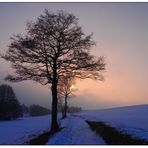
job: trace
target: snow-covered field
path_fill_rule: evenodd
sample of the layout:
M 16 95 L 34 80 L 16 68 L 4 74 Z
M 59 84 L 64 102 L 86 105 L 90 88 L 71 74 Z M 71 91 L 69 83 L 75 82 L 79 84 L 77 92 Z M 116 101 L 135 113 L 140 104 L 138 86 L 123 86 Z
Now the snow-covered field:
M 0 144 L 27 144 L 26 142 L 30 139 L 43 132 L 49 130 L 50 126 L 50 115 L 46 116 L 34 117 L 27 117 L 21 118 L 17 120 L 11 121 L 0 121 Z
M 65 144 L 69 145 L 78 144 L 105 144 L 105 143 L 99 135 L 96 135 L 89 127 L 85 121 L 86 120 L 99 121 L 103 121 L 114 127 L 118 128 L 120 130 L 125 131 L 133 135 L 138 137 L 147 139 L 148 141 L 148 105 L 140 105 L 136 106 L 133 106 L 116 108 L 100 110 L 85 111 L 79 112 L 81 113 L 76 113 L 63 120 L 59 120 L 60 126 L 65 127 L 59 132 L 49 139 L 47 144 L 56 144 L 54 145 L 61 144 Z M 0 144 L 28 144 L 25 142 L 27 142 L 34 137 L 40 134 L 49 130 L 50 126 L 50 121 L 51 117 L 49 114 L 48 116 L 32 117 L 26 117 L 13 121 L 0 121 Z
M 131 134 L 136 137 L 144 138 L 148 140 L 148 105 L 138 105 L 134 106 L 124 107 L 108 109 L 100 110 L 84 111 L 76 115 L 83 117 L 84 119 L 96 121 L 104 121 L 110 125 L 119 129 L 120 130 L 125 131 Z
M 27 142 L 31 139 L 44 132 L 47 132 L 50 128 L 50 121 L 51 117 L 49 114 L 48 116 L 32 117 L 27 117 L 21 118 L 17 120 L 11 121 L 0 121 L 0 144 L 2 145 L 9 144 L 9 145 L 16 144 L 14 145 L 23 144 L 27 144 Z M 58 133 L 57 133 L 51 138 L 49 140 L 47 144 L 49 145 L 68 144 L 66 145 L 87 144 L 96 144 L 94 145 L 101 144 L 101 145 L 106 143 L 102 140 L 102 138 L 95 134 L 89 127 L 83 118 L 70 116 L 69 117 L 63 120 L 59 120 L 60 127 L 64 127 L 65 128 Z M 61 117 L 60 113 L 58 117 Z

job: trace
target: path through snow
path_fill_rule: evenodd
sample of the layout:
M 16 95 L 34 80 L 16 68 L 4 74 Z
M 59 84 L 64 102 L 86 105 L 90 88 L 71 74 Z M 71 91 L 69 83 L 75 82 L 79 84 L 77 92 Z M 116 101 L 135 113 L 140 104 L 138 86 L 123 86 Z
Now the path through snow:
M 70 116 L 63 120 L 61 120 L 61 126 L 65 128 L 60 131 L 61 132 L 55 134 L 52 138 L 50 138 L 47 144 L 49 145 L 53 144 L 51 145 L 104 145 L 105 143 L 102 138 L 97 135 L 96 134 L 96 133 L 91 130 L 85 121 L 85 120 L 79 117 L 74 117 Z

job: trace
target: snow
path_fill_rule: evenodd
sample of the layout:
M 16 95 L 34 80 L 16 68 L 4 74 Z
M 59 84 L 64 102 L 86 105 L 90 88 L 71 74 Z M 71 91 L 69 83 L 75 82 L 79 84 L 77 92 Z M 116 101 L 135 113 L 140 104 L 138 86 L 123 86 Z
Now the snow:
M 70 116 L 70 114 L 66 119 L 62 120 L 59 120 L 60 126 L 64 128 L 59 132 L 55 134 L 51 137 L 50 138 L 47 144 L 50 145 L 90 145 L 88 144 L 95 145 L 101 145 L 105 144 L 101 137 L 91 130 L 85 120 L 99 121 L 103 121 L 112 126 L 119 129 L 119 130 L 124 131 L 133 135 L 140 138 L 144 138 L 148 140 L 148 105 L 136 105 L 138 106 L 133 106 L 116 108 L 100 110 L 83 111 L 79 113 L 76 113 Z M 50 123 L 51 117 L 49 114 L 48 116 L 32 117 L 27 117 L 21 118 L 17 120 L 11 121 L 0 121 L 0 144 L 27 144 L 28 141 L 33 138 L 42 133 L 47 132 L 50 128 Z M 61 117 L 61 115 L 58 116 Z
M 45 131 L 49 130 L 50 126 L 50 115 L 46 116 L 34 117 L 27 117 L 21 118 L 17 120 L 11 121 L 0 121 L 0 144 L 27 144 L 26 142 L 30 139 L 31 139 L 37 135 L 44 132 Z
M 10 121 L 0 121 L 0 144 L 4 145 L 5 144 L 12 144 L 10 145 L 17 144 L 28 144 L 29 140 L 33 138 L 42 133 L 49 131 L 50 127 L 50 121 L 51 117 L 49 114 L 48 116 L 32 117 L 27 117 L 19 118 L 18 120 Z M 49 140 L 48 144 L 96 144 L 105 144 L 103 140 L 97 135 L 93 132 L 91 130 L 85 121 L 85 120 L 79 117 L 73 117 L 71 116 L 63 120 L 59 120 L 58 122 L 59 122 L 61 127 L 65 127 L 60 132 L 56 134 Z M 60 117 L 60 113 L 59 115 L 58 119 Z
M 47 144 L 50 145 L 102 145 L 106 143 L 102 140 L 102 138 L 97 135 L 96 134 L 96 133 L 91 130 L 85 121 L 85 120 L 79 117 L 75 117 L 71 116 L 63 120 L 61 120 L 61 126 L 64 127 L 61 131 L 57 133 L 52 137 L 49 140 Z
M 108 109 L 100 110 L 84 111 L 80 113 L 77 114 L 77 116 L 80 116 L 86 119 L 94 121 L 103 121 L 110 125 L 119 129 L 120 130 L 128 133 L 131 134 L 136 137 L 143 138 L 148 140 L 148 116 L 147 118 L 148 112 L 148 105 L 138 105 L 134 106 L 123 107 Z

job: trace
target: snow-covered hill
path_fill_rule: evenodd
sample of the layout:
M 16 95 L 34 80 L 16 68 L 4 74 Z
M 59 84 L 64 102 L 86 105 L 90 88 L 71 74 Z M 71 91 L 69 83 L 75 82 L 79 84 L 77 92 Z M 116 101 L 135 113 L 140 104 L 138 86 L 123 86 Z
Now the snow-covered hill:
M 114 108 L 108 109 L 98 110 L 84 111 L 80 113 L 77 114 L 88 120 L 98 121 L 102 121 L 106 122 L 111 125 L 119 129 L 127 132 L 137 137 L 144 138 L 148 140 L 148 105 L 134 105 L 136 106 L 131 106 Z

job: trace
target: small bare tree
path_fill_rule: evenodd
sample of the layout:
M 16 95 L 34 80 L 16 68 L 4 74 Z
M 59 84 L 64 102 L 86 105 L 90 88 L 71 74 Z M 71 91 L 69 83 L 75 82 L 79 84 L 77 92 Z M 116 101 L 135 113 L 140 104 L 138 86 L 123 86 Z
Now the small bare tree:
M 61 80 L 59 80 L 57 89 L 58 91 L 58 99 L 61 106 L 62 112 L 62 118 L 65 118 L 67 115 L 67 107 L 68 99 L 71 99 L 69 98 L 74 97 L 74 92 L 78 89 L 76 89 L 73 87 L 75 83 L 75 78 L 70 75 L 68 76 L 65 75 Z
M 89 53 L 90 49 L 94 44 L 93 40 L 91 35 L 86 36 L 78 24 L 78 20 L 73 14 L 67 13 L 61 10 L 56 13 L 51 13 L 46 9 L 44 14 L 39 16 L 35 22 L 31 22 L 27 24 L 27 33 L 25 36 L 21 35 L 17 35 L 12 37 L 12 41 L 8 49 L 5 54 L 0 57 L 4 58 L 6 61 L 10 61 L 15 72 L 15 73 L 6 77 L 6 80 L 13 82 L 17 82 L 25 80 L 32 80 L 41 83 L 43 86 L 48 84 L 51 86 L 52 98 L 52 112 L 51 127 L 51 131 L 55 132 L 55 131 L 59 130 L 59 126 L 57 122 L 57 104 L 58 100 L 57 95 L 57 86 L 59 79 L 65 74 L 71 73 L 79 78 L 83 78 L 100 79 L 101 77 L 100 72 L 105 69 L 103 57 L 96 58 Z

